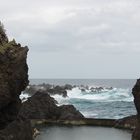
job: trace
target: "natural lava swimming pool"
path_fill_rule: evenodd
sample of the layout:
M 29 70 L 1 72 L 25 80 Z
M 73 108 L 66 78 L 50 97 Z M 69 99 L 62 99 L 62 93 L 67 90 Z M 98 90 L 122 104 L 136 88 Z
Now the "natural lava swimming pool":
M 85 126 L 77 126 L 79 127 L 71 126 L 67 127 L 61 126 L 49 126 L 41 130 L 41 135 L 40 135 L 35 139 L 38 140 L 131 140 L 131 132 L 129 131 L 116 129 L 114 128 L 99 127 Z

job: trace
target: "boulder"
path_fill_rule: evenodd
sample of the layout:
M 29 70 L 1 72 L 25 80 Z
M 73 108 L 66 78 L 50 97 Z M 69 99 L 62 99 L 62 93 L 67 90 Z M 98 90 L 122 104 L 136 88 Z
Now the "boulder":
M 27 101 L 24 102 L 19 112 L 18 116 L 19 118 L 30 119 L 50 119 L 54 117 L 55 120 L 58 113 L 57 107 L 55 103 L 57 102 L 45 92 L 38 91 L 38 92 L 31 97 L 29 97 Z
M 55 99 L 49 96 L 48 92 L 39 91 L 31 97 L 29 98 L 28 99 L 28 100 L 24 102 L 21 108 L 18 116 L 19 118 L 28 119 L 50 119 L 55 120 L 72 119 L 77 119 L 84 118 L 84 116 L 78 111 L 76 109 L 73 105 L 69 105 L 57 106 L 56 103 L 58 103 L 54 100 Z

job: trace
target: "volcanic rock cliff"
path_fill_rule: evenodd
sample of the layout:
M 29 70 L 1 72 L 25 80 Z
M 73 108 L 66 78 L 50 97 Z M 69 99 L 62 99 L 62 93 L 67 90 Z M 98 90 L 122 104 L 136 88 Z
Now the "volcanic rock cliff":
M 132 140 L 140 140 L 140 79 L 138 79 L 132 91 L 132 93 L 134 97 L 134 102 L 136 107 L 137 113 L 137 122 L 136 129 L 134 131 L 132 138 Z
M 27 121 L 25 122 L 21 120 L 17 120 L 17 115 L 20 109 L 21 105 L 21 101 L 19 97 L 19 96 L 24 89 L 25 89 L 28 84 L 28 67 L 26 61 L 28 49 L 27 47 L 21 47 L 21 45 L 16 43 L 15 40 L 11 41 L 8 41 L 8 39 L 3 28 L 3 26 L 0 22 L 0 140 L 16 140 L 18 139 L 23 140 L 27 139 L 28 131 L 26 134 L 21 132 L 23 132 L 28 128 L 30 128 L 30 124 Z M 30 139 L 32 133 L 29 133 L 30 136 L 28 138 Z M 21 136 L 20 134 L 22 134 L 22 137 Z M 27 136 L 23 136 L 23 135 L 25 135 Z M 24 131 L 22 130 L 25 129 Z

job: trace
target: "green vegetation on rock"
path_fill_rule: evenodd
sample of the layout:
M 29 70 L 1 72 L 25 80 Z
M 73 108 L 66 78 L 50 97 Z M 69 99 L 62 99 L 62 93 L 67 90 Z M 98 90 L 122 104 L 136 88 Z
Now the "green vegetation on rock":
M 1 45 L 6 42 L 7 43 L 8 43 L 8 39 L 6 34 L 5 31 L 3 24 L 0 22 L 0 45 Z
M 6 42 L 1 45 L 0 46 L 0 53 L 4 54 L 7 49 L 10 48 L 11 48 L 15 45 L 17 45 L 15 41 L 16 40 L 13 40 L 7 43 Z
M 7 35 L 6 35 L 4 27 L 2 23 L 0 21 L 0 53 L 3 54 L 4 54 L 7 49 L 11 48 L 15 45 L 17 45 L 14 39 L 12 41 L 8 41 Z

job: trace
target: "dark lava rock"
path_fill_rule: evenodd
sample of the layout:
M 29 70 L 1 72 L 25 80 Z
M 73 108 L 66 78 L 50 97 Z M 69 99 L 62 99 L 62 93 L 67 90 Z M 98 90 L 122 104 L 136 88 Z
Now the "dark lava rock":
M 4 129 L 0 131 L 0 140 L 33 140 L 33 130 L 31 128 L 30 122 L 28 121 L 16 120 L 11 123 Z
M 73 105 L 63 105 L 59 107 L 60 117 L 59 115 L 59 120 L 74 120 L 84 118 L 84 116 L 77 110 L 76 109 Z
M 33 95 L 38 91 L 43 91 L 48 92 L 49 95 L 56 95 L 56 94 L 60 95 L 64 97 L 67 97 L 67 90 L 72 90 L 73 86 L 68 84 L 67 84 L 63 86 L 56 85 L 58 86 L 56 86 L 48 84 L 42 83 L 44 84 L 34 85 L 30 85 L 25 89 L 24 93 L 27 93 L 32 96 Z
M 29 126 L 31 125 L 25 121 L 16 121 L 18 113 L 20 109 L 21 105 L 21 101 L 19 97 L 19 96 L 24 89 L 25 89 L 28 84 L 28 67 L 26 61 L 28 49 L 27 47 L 21 47 L 21 45 L 16 43 L 14 39 L 13 41 L 8 41 L 8 39 L 6 35 L 2 25 L 0 23 L 0 140 L 32 140 L 32 138 L 27 136 L 31 135 L 30 136 L 33 134 L 29 132 L 33 129 Z
M 136 128 L 137 120 L 137 116 L 135 115 L 131 116 L 130 116 L 120 119 L 118 119 L 115 124 L 115 127 L 118 128 L 125 129 L 134 130 Z
M 138 79 L 135 85 L 132 90 L 132 93 L 134 97 L 134 101 L 137 111 L 138 115 L 140 115 L 140 79 Z
M 61 87 L 59 86 L 54 87 L 53 89 L 49 89 L 47 90 L 48 94 L 52 95 L 59 94 L 57 95 L 62 95 L 63 97 L 67 97 L 67 91 Z
M 32 96 L 33 97 L 28 98 L 28 100 L 24 102 L 21 108 L 18 116 L 19 118 L 30 119 L 49 119 L 54 117 L 55 120 L 58 113 L 57 110 L 56 101 L 45 92 L 42 92 L 38 91 L 37 93 Z
M 82 87 L 81 92 L 85 92 L 87 91 L 83 88 Z
M 28 98 L 28 100 L 24 102 L 19 113 L 19 118 L 28 119 L 51 119 L 55 120 L 66 119 L 79 119 L 84 117 L 80 112 L 76 110 L 76 108 L 72 105 L 68 105 L 60 106 L 60 107 L 56 105 L 56 100 L 55 102 L 54 98 L 50 97 L 48 93 L 47 92 L 43 92 L 39 91 L 37 93 L 32 96 L 33 97 Z
M 72 90 L 73 88 L 73 86 L 69 84 L 66 84 L 64 87 L 65 90 Z
M 21 100 L 20 102 L 19 96 L 24 89 L 25 89 L 28 83 L 28 67 L 26 63 L 26 61 L 28 49 L 27 47 L 22 47 L 14 41 L 10 41 L 12 42 L 5 43 L 5 44 L 0 46 L 0 129 L 4 128 L 4 127 L 12 121 L 15 120 L 21 105 Z
M 140 79 L 138 79 L 132 91 L 132 93 L 134 97 L 134 101 L 137 111 L 138 115 L 137 113 L 137 120 L 136 129 L 134 131 L 132 138 L 132 140 L 140 140 Z

